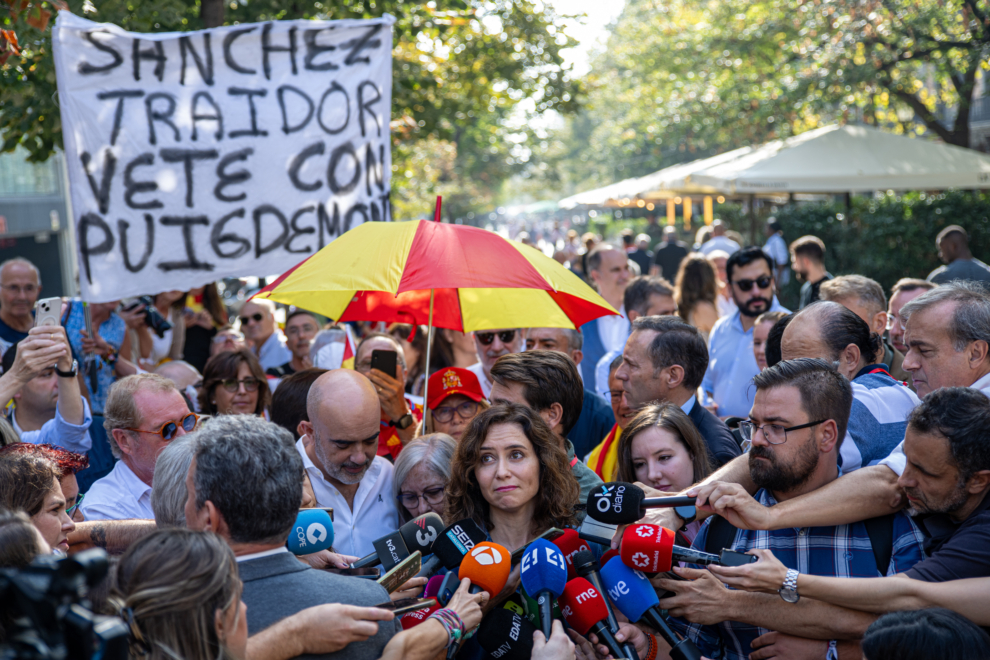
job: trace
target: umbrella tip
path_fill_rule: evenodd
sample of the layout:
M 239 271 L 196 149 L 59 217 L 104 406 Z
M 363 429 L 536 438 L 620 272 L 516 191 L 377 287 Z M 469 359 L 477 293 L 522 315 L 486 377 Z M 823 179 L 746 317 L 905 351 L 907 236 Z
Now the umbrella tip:
M 442 196 L 438 195 L 436 202 L 434 218 L 434 222 L 440 222 L 440 218 L 442 202 Z

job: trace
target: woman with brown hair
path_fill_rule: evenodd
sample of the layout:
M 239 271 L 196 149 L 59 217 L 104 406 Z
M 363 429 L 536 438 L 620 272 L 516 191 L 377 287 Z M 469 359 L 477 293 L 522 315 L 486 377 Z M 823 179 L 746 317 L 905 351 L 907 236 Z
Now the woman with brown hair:
M 454 455 L 445 509 L 445 519 L 448 523 L 470 517 L 489 532 L 491 539 L 511 552 L 527 544 L 549 528 L 575 525 L 574 505 L 578 503 L 579 489 L 562 446 L 542 418 L 525 406 L 510 404 L 492 407 L 479 413 L 472 421 Z
M 75 526 L 66 511 L 66 503 L 59 481 L 62 472 L 52 460 L 39 453 L 27 453 L 16 451 L 9 451 L 0 456 L 0 508 L 13 511 L 20 510 L 26 513 L 49 547 L 64 554 L 68 552 L 68 534 L 74 530 Z
M 618 479 L 629 483 L 640 482 L 661 491 L 675 493 L 682 491 L 706 478 L 712 471 L 711 459 L 705 442 L 692 421 L 678 406 L 670 403 L 650 405 L 642 409 L 627 426 L 620 439 L 618 451 Z M 691 523 L 685 534 L 692 540 L 700 528 L 700 524 Z
M 223 352 L 213 356 L 207 363 L 203 375 L 203 386 L 200 392 L 199 402 L 202 413 L 211 415 L 224 414 L 246 414 L 263 415 L 271 402 L 271 393 L 264 370 L 253 352 L 246 348 L 241 350 Z
M 674 298 L 678 309 L 678 315 L 687 323 L 697 328 L 706 339 L 719 316 L 717 305 L 717 299 L 719 292 L 717 273 L 705 256 L 699 253 L 691 253 L 681 263 L 676 277 Z

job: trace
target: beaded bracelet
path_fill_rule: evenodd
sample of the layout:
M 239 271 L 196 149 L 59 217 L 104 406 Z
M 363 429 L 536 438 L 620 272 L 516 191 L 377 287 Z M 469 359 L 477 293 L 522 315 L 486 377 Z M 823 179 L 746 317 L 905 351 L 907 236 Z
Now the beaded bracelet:
M 463 622 L 459 615 L 453 610 L 448 608 L 444 608 L 436 611 L 427 618 L 435 618 L 444 628 L 447 632 L 449 637 L 448 647 L 458 642 L 464 635 L 465 630 Z
M 646 656 L 643 660 L 655 660 L 657 655 L 658 649 L 658 643 L 655 636 L 647 633 L 646 636 L 648 640 L 649 644 Z

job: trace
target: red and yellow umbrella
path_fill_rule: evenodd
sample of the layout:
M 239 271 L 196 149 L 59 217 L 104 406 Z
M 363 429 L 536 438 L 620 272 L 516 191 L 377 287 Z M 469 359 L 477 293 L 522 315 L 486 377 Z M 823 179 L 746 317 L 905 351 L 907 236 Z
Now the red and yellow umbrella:
M 349 231 L 272 282 L 256 296 L 314 311 L 339 321 L 377 321 L 422 324 L 465 332 L 501 328 L 556 327 L 576 328 L 593 319 L 618 312 L 574 274 L 538 250 L 479 228 L 421 220 L 395 223 L 366 222 Z

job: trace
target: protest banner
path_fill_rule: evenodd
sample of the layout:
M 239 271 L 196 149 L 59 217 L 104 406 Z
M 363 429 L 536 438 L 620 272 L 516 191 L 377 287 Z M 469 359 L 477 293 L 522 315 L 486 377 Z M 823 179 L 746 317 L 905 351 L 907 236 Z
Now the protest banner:
M 78 253 L 82 299 L 95 303 L 166 290 L 187 290 L 224 277 L 267 276 L 285 271 L 362 221 L 389 221 L 392 16 L 368 20 L 313 21 L 301 20 L 237 25 L 186 33 L 137 34 L 62 11 L 52 34 L 59 102 Z

